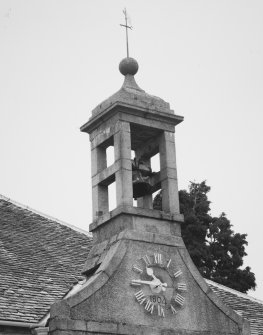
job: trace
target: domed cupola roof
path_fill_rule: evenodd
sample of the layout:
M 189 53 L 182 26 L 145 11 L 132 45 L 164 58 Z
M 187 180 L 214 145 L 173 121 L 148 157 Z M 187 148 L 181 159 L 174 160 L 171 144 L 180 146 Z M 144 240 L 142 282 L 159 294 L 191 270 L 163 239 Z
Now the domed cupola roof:
M 121 89 L 98 105 L 92 112 L 92 116 L 96 116 L 106 109 L 113 105 L 118 103 L 130 105 L 134 108 L 136 107 L 145 109 L 155 110 L 166 113 L 173 114 L 173 112 L 170 108 L 170 104 L 166 102 L 162 99 L 158 97 L 149 94 L 139 87 L 135 80 L 134 76 L 138 72 L 139 66 L 137 61 L 134 58 L 128 57 L 122 60 L 119 65 L 119 69 L 121 73 L 125 78 Z
M 92 110 L 92 115 L 87 123 L 86 123 L 81 127 L 81 131 L 88 133 L 110 118 L 115 114 L 124 112 L 128 115 L 138 116 L 144 119 L 164 121 L 170 124 L 175 125 L 183 121 L 183 117 L 174 114 L 174 111 L 170 109 L 170 104 L 162 99 L 158 97 L 149 94 L 139 87 L 135 80 L 134 76 L 138 72 L 139 66 L 137 61 L 130 57 L 126 57 L 119 63 L 119 70 L 124 77 L 124 81 L 121 89 L 105 100 Z

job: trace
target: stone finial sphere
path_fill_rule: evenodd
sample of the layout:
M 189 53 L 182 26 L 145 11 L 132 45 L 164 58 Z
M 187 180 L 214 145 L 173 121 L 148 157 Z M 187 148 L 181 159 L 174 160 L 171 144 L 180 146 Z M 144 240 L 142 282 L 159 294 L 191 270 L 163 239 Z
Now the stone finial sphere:
M 119 67 L 120 72 L 125 76 L 129 74 L 131 75 L 135 75 L 137 72 L 139 67 L 138 63 L 135 59 L 128 57 L 130 58 L 125 58 L 120 62 Z

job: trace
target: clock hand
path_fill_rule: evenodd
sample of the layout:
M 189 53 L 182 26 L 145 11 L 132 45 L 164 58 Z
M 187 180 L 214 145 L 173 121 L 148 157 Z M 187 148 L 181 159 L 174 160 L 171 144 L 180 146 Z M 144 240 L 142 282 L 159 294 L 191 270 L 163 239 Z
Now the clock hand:
M 163 283 L 154 275 L 153 270 L 152 268 L 146 267 L 146 273 L 154 279 L 151 281 L 133 280 L 131 281 L 134 283 L 140 283 L 148 285 L 150 285 L 151 287 L 156 286 L 154 287 L 155 289 L 159 288 L 163 291 L 166 291 L 167 283 Z
M 157 281 L 162 282 L 154 275 L 153 270 L 154 269 L 146 267 L 146 271 L 149 276 L 150 276 L 155 280 L 159 280 Z
M 158 280 L 147 281 L 139 280 L 139 279 L 137 280 L 135 279 L 131 281 L 134 283 L 139 283 L 153 286 L 154 285 L 158 285 L 155 287 L 159 286 L 160 281 L 157 279 Z
M 165 283 L 163 283 L 159 280 L 161 279 L 159 279 L 154 275 L 153 270 L 154 269 L 150 268 L 146 267 L 146 271 L 148 275 L 152 277 L 152 278 L 160 283 L 160 284 L 155 287 L 160 286 L 167 286 L 167 284 Z
M 153 279 L 158 280 L 155 276 L 153 272 L 153 269 L 151 268 L 146 267 L 146 273 L 153 278 Z

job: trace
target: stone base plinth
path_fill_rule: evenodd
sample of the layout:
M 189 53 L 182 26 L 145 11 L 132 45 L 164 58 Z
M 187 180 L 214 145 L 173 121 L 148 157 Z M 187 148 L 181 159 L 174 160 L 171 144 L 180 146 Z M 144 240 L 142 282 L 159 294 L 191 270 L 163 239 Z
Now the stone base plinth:
M 69 297 L 53 305 L 51 309 L 50 334 L 57 335 L 119 334 L 150 335 L 203 335 L 250 334 L 248 322 L 220 301 L 208 286 L 194 265 L 186 249 L 180 234 L 180 223 L 175 221 L 171 218 L 160 219 L 155 217 L 151 219 L 143 215 L 137 215 L 126 213 L 119 214 L 108 221 L 94 228 L 99 230 L 95 244 L 90 253 L 84 269 L 87 279 L 81 290 Z M 110 237 L 109 229 L 112 222 L 115 234 Z

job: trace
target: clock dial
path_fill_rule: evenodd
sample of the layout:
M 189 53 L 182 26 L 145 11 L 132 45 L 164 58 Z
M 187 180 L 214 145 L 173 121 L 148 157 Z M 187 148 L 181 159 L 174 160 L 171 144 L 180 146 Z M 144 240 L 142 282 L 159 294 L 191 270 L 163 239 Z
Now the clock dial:
M 131 285 L 136 289 L 134 293 L 135 300 L 143 307 L 145 311 L 152 315 L 164 318 L 169 315 L 175 315 L 183 306 L 185 302 L 185 296 L 187 292 L 187 286 L 183 279 L 183 273 L 181 269 L 177 267 L 174 261 L 170 258 L 166 259 L 161 253 L 152 253 L 154 254 L 147 253 L 140 258 L 132 267 L 132 269 L 137 276 L 131 280 Z

